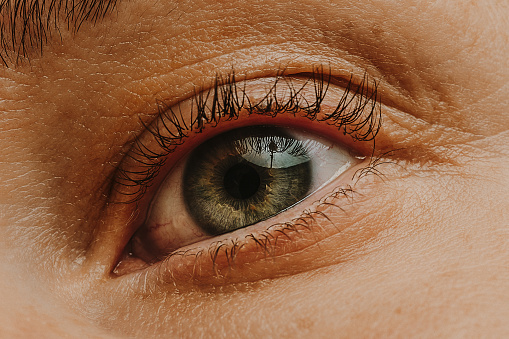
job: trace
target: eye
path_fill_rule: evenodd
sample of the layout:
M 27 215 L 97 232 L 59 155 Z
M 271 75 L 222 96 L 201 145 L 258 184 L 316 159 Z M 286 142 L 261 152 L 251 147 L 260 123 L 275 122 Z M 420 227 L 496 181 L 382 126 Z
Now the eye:
M 289 77 L 263 78 L 238 82 L 233 75 L 217 80 L 210 90 L 200 92 L 189 99 L 171 107 L 161 105 L 159 117 L 135 141 L 116 175 L 113 199 L 119 207 L 111 214 L 117 223 L 122 219 L 127 221 L 124 249 L 113 272 L 116 276 L 142 271 L 150 266 L 153 277 L 161 274 L 182 281 L 192 278 L 217 276 L 220 265 L 230 271 L 233 261 L 246 263 L 257 261 L 268 253 L 298 251 L 300 246 L 308 246 L 320 238 L 338 230 L 336 225 L 311 227 L 320 218 L 328 220 L 322 211 L 310 213 L 298 208 L 319 200 L 327 193 L 348 198 L 352 177 L 363 164 L 369 163 L 374 150 L 374 139 L 380 127 L 381 106 L 376 93 L 376 83 L 370 84 L 365 77 L 358 82 L 352 78 L 342 86 L 331 84 L 336 80 L 320 71 L 316 73 Z M 259 275 L 254 271 L 237 273 L 241 280 Z M 299 233 L 300 241 L 293 241 L 289 233 Z M 331 184 L 343 180 L 344 188 Z M 331 203 L 323 203 L 322 210 L 331 207 Z M 291 218 L 300 219 L 295 225 Z
M 132 254 L 148 262 L 156 262 L 177 249 L 205 238 L 227 233 L 256 224 L 290 208 L 328 182 L 341 174 L 359 161 L 346 149 L 330 141 L 312 134 L 293 129 L 275 126 L 251 126 L 232 130 L 219 135 L 201 144 L 189 154 L 183 165 L 176 166 L 167 176 L 160 186 L 151 203 L 144 224 L 135 234 L 132 241 Z

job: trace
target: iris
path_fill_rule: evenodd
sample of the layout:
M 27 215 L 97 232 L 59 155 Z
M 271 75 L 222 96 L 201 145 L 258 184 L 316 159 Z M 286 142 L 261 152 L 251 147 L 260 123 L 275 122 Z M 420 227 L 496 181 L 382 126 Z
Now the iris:
M 253 126 L 233 130 L 217 136 L 202 144 L 194 150 L 190 156 L 184 172 L 184 200 L 189 213 L 195 221 L 203 230 L 212 235 L 225 233 L 257 223 L 283 211 L 303 199 L 310 193 L 312 176 L 311 158 L 305 144 L 292 136 L 289 129 L 272 126 Z

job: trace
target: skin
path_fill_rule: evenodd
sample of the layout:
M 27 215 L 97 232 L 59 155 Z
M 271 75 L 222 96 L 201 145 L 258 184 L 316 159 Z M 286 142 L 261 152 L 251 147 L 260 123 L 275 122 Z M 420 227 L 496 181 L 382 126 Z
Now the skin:
M 63 29 L 52 37 L 41 55 L 34 52 L 29 61 L 0 70 L 0 329 L 1 337 L 210 337 L 214 336 L 247 337 L 505 337 L 509 335 L 509 95 L 509 7 L 501 1 L 312 1 L 166 1 L 153 3 L 138 0 L 119 3 L 117 9 L 95 24 L 86 22 L 76 34 Z M 286 253 L 230 269 L 221 265 L 219 279 L 207 270 L 192 283 L 160 277 L 154 269 L 115 277 L 112 273 L 133 231 L 128 226 L 133 207 L 110 204 L 112 176 L 144 126 L 157 118 L 157 99 L 170 106 L 192 97 L 195 89 L 209 83 L 217 75 L 234 71 L 245 79 L 273 77 L 283 68 L 287 74 L 312 72 L 314 65 L 329 65 L 336 77 L 348 80 L 351 74 L 377 79 L 383 106 L 383 125 L 376 145 L 378 153 L 398 149 L 391 162 L 378 167 L 384 176 L 368 176 L 355 186 L 359 194 L 353 203 L 339 199 L 326 215 L 342 229 L 328 232 L 326 219 L 318 217 L 315 233 L 319 243 L 292 252 L 300 242 L 314 238 L 307 234 L 282 248 Z M 300 216 L 303 210 L 317 208 L 315 202 L 352 178 L 342 177 L 293 209 L 257 226 L 261 229 Z M 234 123 L 210 130 L 211 134 L 234 127 Z

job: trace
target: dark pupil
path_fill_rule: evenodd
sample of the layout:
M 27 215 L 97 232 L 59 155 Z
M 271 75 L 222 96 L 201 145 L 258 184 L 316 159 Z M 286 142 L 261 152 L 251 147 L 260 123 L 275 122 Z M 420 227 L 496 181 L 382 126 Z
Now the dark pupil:
M 240 163 L 231 167 L 226 173 L 224 177 L 224 187 L 227 192 L 233 197 L 237 199 L 246 199 L 252 197 L 258 190 L 260 186 L 260 177 L 255 169 L 247 164 Z

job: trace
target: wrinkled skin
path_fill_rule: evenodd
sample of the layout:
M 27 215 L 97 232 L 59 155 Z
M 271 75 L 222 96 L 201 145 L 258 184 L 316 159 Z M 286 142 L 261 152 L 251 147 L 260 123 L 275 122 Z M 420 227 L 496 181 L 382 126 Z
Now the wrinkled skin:
M 203 337 L 415 337 L 509 337 L 509 86 L 509 6 L 501 1 L 382 1 L 377 0 L 315 1 L 169 1 L 151 2 L 136 0 L 119 3 L 117 9 L 95 24 L 86 22 L 76 34 L 63 29 L 52 37 L 41 55 L 34 51 L 29 61 L 0 70 L 0 337 Z M 198 277 L 194 284 L 161 279 L 151 267 L 118 276 L 111 274 L 132 233 L 127 229 L 130 207 L 109 204 L 111 177 L 134 138 L 157 116 L 156 99 L 171 106 L 194 95 L 195 88 L 233 70 L 247 79 L 270 77 L 285 69 L 286 74 L 312 73 L 314 65 L 327 65 L 338 78 L 367 75 L 378 80 L 384 122 L 377 143 L 380 152 L 399 149 L 390 162 L 378 168 L 385 176 L 369 176 L 358 182 L 359 198 L 334 203 L 345 208 L 327 211 L 327 217 L 342 227 L 340 232 L 319 233 L 319 245 L 231 269 L 231 274 L 212 283 L 209 276 Z M 313 203 L 305 201 L 277 217 L 279 222 L 297 217 Z M 317 199 L 327 196 L 334 187 L 317 192 Z M 258 226 L 266 229 L 273 221 L 268 219 Z

